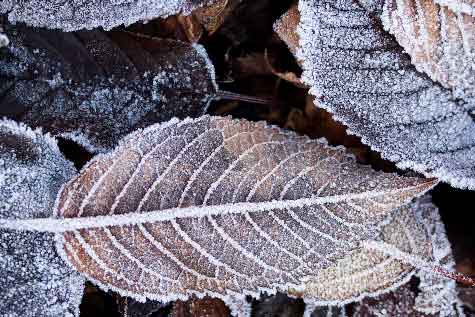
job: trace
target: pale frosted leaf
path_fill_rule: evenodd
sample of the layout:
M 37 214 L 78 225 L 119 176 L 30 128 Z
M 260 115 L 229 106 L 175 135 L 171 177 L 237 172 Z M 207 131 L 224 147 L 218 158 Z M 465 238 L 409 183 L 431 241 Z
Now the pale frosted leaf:
M 375 171 L 369 167 L 356 164 L 354 159 L 341 148 L 331 148 L 323 140 L 311 140 L 266 124 L 226 118 L 204 116 L 198 119 L 174 120 L 137 131 L 123 140 L 120 146 L 108 155 L 99 155 L 65 186 L 58 199 L 56 219 L 3 222 L 2 226 L 58 232 L 58 238 L 64 247 L 59 250 L 75 268 L 100 286 L 137 299 L 149 298 L 163 301 L 185 298 L 191 294 L 202 296 L 206 294 L 226 300 L 228 296 L 237 293 L 258 296 L 260 291 L 274 292 L 300 287 L 305 278 L 335 264 L 337 260 L 360 248 L 362 241 L 379 237 L 381 221 L 387 219 L 389 212 L 431 188 L 435 180 L 402 177 Z
M 420 292 L 416 298 L 415 306 L 415 310 L 429 314 L 438 314 L 441 316 L 450 316 L 463 315 L 455 281 L 444 278 L 431 274 L 426 271 L 421 271 L 416 274 L 420 280 L 419 288 Z M 444 226 L 440 218 L 438 210 L 430 201 L 429 197 L 425 197 L 417 202 L 416 216 L 420 222 L 424 224 L 432 242 L 432 252 L 435 263 L 449 270 L 454 270 L 455 265 L 450 244 L 447 237 Z
M 7 116 L 34 126 L 40 126 L 53 133 L 75 140 L 93 151 L 103 151 L 114 147 L 122 136 L 138 128 L 175 117 L 197 116 L 203 114 L 208 104 L 215 95 L 217 87 L 214 81 L 214 69 L 202 46 L 167 40 L 147 38 L 120 31 L 110 32 L 88 31 L 66 33 L 6 25 L 5 31 L 12 43 L 6 48 L 0 49 L 0 116 Z
M 475 188 L 475 144 L 474 102 L 455 98 L 451 91 L 435 83 L 426 76 L 418 72 L 393 38 L 384 32 L 374 16 L 351 0 L 332 1 L 300 0 L 301 21 L 299 29 L 301 47 L 298 52 L 298 58 L 303 61 L 303 80 L 311 86 L 311 93 L 317 96 L 318 103 L 334 114 L 335 118 L 347 125 L 351 133 L 361 136 L 362 141 L 381 153 L 384 158 L 396 162 L 401 168 L 411 168 L 423 173 L 427 176 L 435 176 L 457 187 Z M 367 7 L 372 7 L 372 1 L 364 1 Z
M 29 25 L 37 27 L 43 27 L 73 31 L 83 29 L 90 29 L 98 27 L 102 27 L 107 30 L 123 24 L 128 25 L 139 21 L 148 20 L 159 17 L 165 17 L 179 13 L 189 14 L 194 9 L 198 7 L 213 2 L 210 0 L 68 0 L 64 1 L 52 0 L 0 0 L 0 13 L 8 13 L 9 19 L 13 22 L 24 22 Z
M 455 287 L 455 281 L 440 277 L 425 271 L 420 271 L 415 273 L 420 280 L 418 288 L 408 283 L 392 291 L 374 298 L 366 298 L 356 305 L 355 314 L 367 316 L 395 315 L 416 316 L 463 316 Z M 448 241 L 436 207 L 430 201 L 430 196 L 426 196 L 412 204 L 410 215 L 420 225 L 416 227 L 420 231 L 402 229 L 410 233 L 406 239 L 414 246 L 420 246 L 427 251 L 434 264 L 441 265 L 447 269 L 453 270 L 453 262 L 450 245 Z
M 419 71 L 426 73 L 431 79 L 452 90 L 455 98 L 470 99 L 473 104 L 475 96 L 475 17 L 464 14 L 457 14 L 446 7 L 436 4 L 433 0 L 407 1 L 386 0 L 382 16 L 382 21 L 386 30 L 393 34 L 398 42 L 411 57 L 411 61 Z
M 77 315 L 83 290 L 83 278 L 69 268 L 57 255 L 54 236 L 50 233 L 17 231 L 0 228 L 0 316 L 58 316 Z M 2 120 L 0 124 L 0 219 L 18 219 L 50 217 L 53 211 L 55 198 L 62 184 L 74 174 L 74 167 L 60 153 L 54 140 L 35 131 L 10 121 Z
M 395 289 L 408 281 L 414 272 L 414 267 L 403 263 L 389 255 L 376 251 L 361 249 L 357 249 L 334 265 L 320 272 L 316 276 L 309 278 L 302 291 L 296 293 L 305 298 L 316 298 L 318 304 L 326 304 L 341 305 L 345 303 L 352 302 L 367 296 L 374 296 Z M 431 243 L 428 233 L 422 225 L 413 215 L 417 208 L 417 203 L 403 208 L 394 212 L 393 217 L 382 229 L 380 239 L 409 254 L 416 255 L 431 262 L 432 256 L 430 252 Z

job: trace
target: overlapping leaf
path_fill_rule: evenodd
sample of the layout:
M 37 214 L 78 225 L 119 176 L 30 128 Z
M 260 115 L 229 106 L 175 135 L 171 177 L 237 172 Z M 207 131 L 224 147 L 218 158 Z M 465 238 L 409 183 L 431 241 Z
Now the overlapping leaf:
M 445 6 L 441 6 L 430 0 L 421 1 L 419 6 L 415 2 L 387 0 L 382 14 L 384 27 L 394 36 L 398 42 L 411 57 L 411 61 L 419 71 L 424 72 L 433 80 L 452 90 L 456 98 L 469 99 L 472 103 L 475 96 L 475 17 L 461 13 L 455 13 Z
M 400 287 L 387 294 L 382 294 L 375 298 L 366 298 L 356 305 L 355 315 L 367 315 L 374 316 L 380 314 L 397 315 L 402 313 L 413 316 L 464 316 L 460 309 L 460 303 L 454 281 L 443 278 L 425 271 L 415 272 L 420 281 L 417 291 L 408 284 Z M 434 262 L 448 269 L 453 270 L 454 264 L 450 245 L 447 238 L 443 224 L 440 219 L 437 208 L 430 201 L 430 197 L 424 197 L 411 205 L 410 213 L 403 214 L 403 223 L 414 221 L 418 223 L 417 231 L 413 230 L 405 231 L 410 233 L 405 240 L 414 246 L 429 253 Z M 403 225 L 403 231 L 407 228 Z
M 137 128 L 173 118 L 201 115 L 216 92 L 217 87 L 214 81 L 214 69 L 202 47 L 174 41 L 140 37 L 124 32 L 112 32 L 86 31 L 74 33 L 65 33 L 5 25 L 5 31 L 11 42 L 8 47 L 0 49 L 0 116 L 7 116 L 34 126 L 40 126 L 53 133 L 74 139 L 93 151 L 103 151 L 114 147 L 121 137 Z
M 435 0 L 436 3 L 443 6 L 446 6 L 452 10 L 456 13 L 461 13 L 468 14 L 474 16 L 475 16 L 475 1 L 471 0 Z
M 79 304 L 82 296 L 84 280 L 58 257 L 53 234 L 37 232 L 23 232 L 0 228 L 0 316 L 62 316 L 79 314 Z M 15 219 L 42 218 L 52 216 L 55 198 L 63 182 L 67 181 L 75 172 L 74 167 L 62 157 L 54 141 L 50 138 L 9 121 L 0 121 L 0 219 Z
M 309 139 L 260 123 L 205 116 L 198 119 L 175 120 L 139 131 L 126 138 L 116 150 L 106 156 L 99 156 L 88 164 L 81 173 L 67 184 L 58 198 L 57 219 L 29 223 L 21 222 L 21 226 L 30 225 L 40 230 L 61 231 L 60 251 L 73 266 L 99 285 L 139 299 L 151 298 L 163 301 L 186 297 L 190 294 L 206 294 L 225 299 L 231 294 L 252 294 L 256 297 L 262 289 L 271 292 L 277 290 L 300 289 L 306 278 L 331 267 L 339 260 L 360 249 L 362 240 L 375 239 L 380 235 L 380 222 L 387 219 L 390 211 L 432 187 L 434 181 L 377 172 L 366 166 L 360 166 L 341 148 L 331 148 L 322 141 Z
M 395 162 L 402 168 L 411 168 L 428 176 L 435 176 L 457 187 L 475 189 L 475 125 L 474 120 L 475 102 L 472 98 L 461 99 L 459 94 L 434 82 L 423 74 L 419 73 L 394 39 L 383 31 L 376 18 L 352 0 L 334 1 L 300 0 L 299 5 L 301 20 L 299 31 L 301 47 L 297 57 L 302 60 L 304 69 L 303 80 L 312 87 L 310 92 L 315 95 L 319 104 L 334 114 L 335 118 L 347 125 L 350 132 L 361 136 L 363 141 L 374 149 L 382 153 L 383 157 Z M 362 1 L 366 8 L 377 8 L 381 1 Z
M 98 27 L 102 27 L 107 30 L 123 24 L 128 25 L 143 20 L 147 20 L 159 17 L 164 17 L 178 13 L 190 13 L 193 9 L 211 2 L 213 0 L 99 0 L 68 0 L 59 2 L 55 0 L 2 0 L 0 3 L 0 13 L 8 13 L 9 19 L 13 22 L 24 22 L 31 26 L 53 28 L 68 31 L 73 31 L 83 29 L 90 29 Z

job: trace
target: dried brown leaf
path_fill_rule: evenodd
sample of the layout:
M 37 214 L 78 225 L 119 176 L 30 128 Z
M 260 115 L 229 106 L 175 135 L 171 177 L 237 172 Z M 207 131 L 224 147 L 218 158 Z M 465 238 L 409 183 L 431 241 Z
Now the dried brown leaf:
M 445 6 L 441 6 L 432 0 L 423 0 L 418 2 L 406 1 L 386 0 L 382 15 L 383 24 L 388 31 L 395 36 L 397 41 L 411 57 L 411 61 L 419 71 L 424 72 L 433 80 L 440 83 L 445 87 L 452 89 L 459 98 L 475 98 L 475 68 L 470 65 L 475 65 L 475 17 L 462 13 L 456 13 Z
M 297 31 L 298 26 L 300 22 L 300 13 L 297 5 L 293 5 L 274 25 L 274 30 L 279 36 L 287 45 L 293 54 L 295 55 L 297 50 L 299 46 L 299 35 Z
M 312 140 L 260 123 L 205 116 L 198 119 L 176 120 L 139 131 L 126 138 L 114 152 L 91 161 L 78 176 L 69 182 L 60 195 L 56 211 L 59 218 L 50 220 L 50 226 L 41 220 L 41 230 L 65 231 L 61 236 L 64 256 L 76 269 L 103 287 L 140 299 L 150 298 L 163 301 L 185 298 L 191 294 L 206 294 L 226 300 L 228 295 L 245 293 L 258 296 L 259 292 L 302 287 L 307 276 L 314 276 L 361 247 L 362 241 L 380 236 L 380 222 L 388 217 L 390 211 L 432 187 L 435 181 L 415 178 L 406 178 L 374 171 L 369 167 L 357 165 L 343 149 L 330 147 L 320 140 Z

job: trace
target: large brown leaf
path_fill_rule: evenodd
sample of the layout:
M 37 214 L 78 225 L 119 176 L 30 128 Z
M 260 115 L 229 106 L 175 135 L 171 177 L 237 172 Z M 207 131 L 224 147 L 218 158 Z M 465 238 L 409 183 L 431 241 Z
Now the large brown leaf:
M 8 25 L 4 29 L 11 42 L 8 47 L 0 48 L 0 116 L 7 116 L 35 127 L 40 126 L 52 133 L 76 140 L 93 151 L 105 151 L 113 148 L 121 137 L 135 129 L 176 117 L 198 116 L 203 114 L 208 104 L 216 94 L 217 87 L 214 81 L 214 70 L 203 47 L 170 40 L 154 39 L 118 31 L 111 32 L 89 31 L 66 33 Z
M 198 119 L 175 120 L 134 133 L 125 139 L 117 149 L 108 155 L 100 155 L 86 166 L 79 175 L 70 181 L 59 196 L 56 214 L 58 218 L 29 224 L 43 230 L 58 231 L 60 251 L 75 268 L 103 287 L 140 299 L 151 298 L 164 301 L 204 293 L 225 299 L 228 294 L 251 294 L 255 296 L 262 290 L 273 292 L 277 289 L 300 288 L 306 278 L 335 265 L 336 261 L 361 248 L 361 241 L 379 238 L 381 221 L 388 218 L 389 212 L 434 186 L 434 180 L 406 178 L 374 171 L 370 167 L 358 165 L 342 148 L 332 148 L 320 140 L 312 140 L 264 124 L 226 118 L 204 116 Z

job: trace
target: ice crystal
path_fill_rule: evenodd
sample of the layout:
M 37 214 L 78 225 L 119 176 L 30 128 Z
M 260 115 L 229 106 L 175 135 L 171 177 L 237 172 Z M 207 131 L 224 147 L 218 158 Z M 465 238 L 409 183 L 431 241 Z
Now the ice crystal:
M 83 290 L 83 278 L 69 268 L 57 255 L 54 236 L 49 233 L 16 231 L 7 229 L 0 229 L 0 316 L 60 316 L 77 315 Z M 52 216 L 56 196 L 62 184 L 74 174 L 74 167 L 62 157 L 54 140 L 13 122 L 2 120 L 0 124 L 0 219 L 15 219 L 42 218 Z

